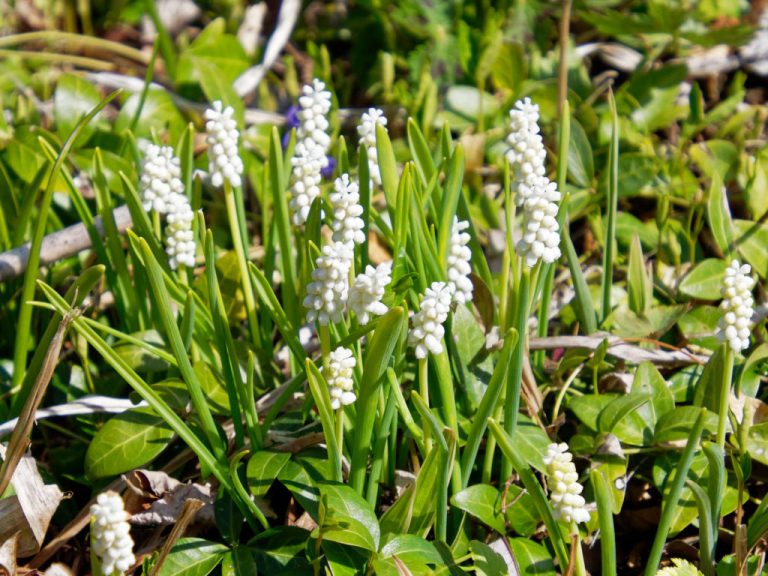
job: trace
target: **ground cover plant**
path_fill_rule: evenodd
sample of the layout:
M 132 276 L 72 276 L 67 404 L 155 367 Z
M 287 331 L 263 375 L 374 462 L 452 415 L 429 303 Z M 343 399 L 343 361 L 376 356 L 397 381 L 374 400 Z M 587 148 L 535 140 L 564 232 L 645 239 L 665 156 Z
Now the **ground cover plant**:
M 181 2 L 63 3 L 51 1 L 0 6 L 4 33 L 0 40 L 0 314 L 0 573 L 205 575 L 500 574 L 763 575 L 768 534 L 765 282 L 768 272 L 768 162 L 766 98 L 768 11 L 736 1 L 469 3 Z

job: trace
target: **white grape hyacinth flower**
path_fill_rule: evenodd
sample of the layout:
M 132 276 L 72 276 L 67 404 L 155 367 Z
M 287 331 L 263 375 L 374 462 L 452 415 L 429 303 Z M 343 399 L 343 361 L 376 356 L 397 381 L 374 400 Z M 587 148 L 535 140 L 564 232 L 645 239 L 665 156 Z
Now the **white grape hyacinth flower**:
M 332 408 L 336 410 L 343 406 L 352 404 L 356 399 L 353 382 L 353 370 L 356 364 L 356 360 L 351 350 L 343 347 L 339 347 L 332 351 L 330 355 L 327 374 L 325 374 L 329 389 Z
M 550 492 L 550 499 L 553 505 L 556 517 L 568 523 L 585 523 L 589 521 L 590 515 L 586 507 L 585 499 L 581 495 L 583 487 L 578 481 L 578 474 L 572 460 L 573 458 L 566 443 L 552 443 L 547 448 L 547 455 L 543 458 L 547 468 L 547 480 Z
M 469 221 L 459 221 L 457 217 L 454 217 L 447 261 L 447 274 L 449 282 L 454 287 L 453 296 L 454 303 L 464 304 L 472 300 L 473 285 L 469 276 L 471 272 L 471 250 L 468 245 L 471 237 L 466 231 L 469 227 Z
M 365 272 L 357 275 L 349 291 L 348 307 L 355 313 L 360 324 L 367 324 L 372 316 L 384 315 L 389 309 L 381 301 L 384 295 L 386 286 L 391 282 L 392 260 L 379 264 L 375 269 L 372 265 L 367 266 Z
M 732 350 L 737 354 L 749 347 L 754 302 L 751 292 L 755 283 L 751 275 L 751 267 L 747 264 L 741 265 L 734 259 L 726 269 L 722 290 L 723 300 L 720 307 L 724 312 L 720 322 L 718 334 L 722 341 L 726 341 Z
M 366 149 L 370 178 L 376 185 L 381 186 L 381 176 L 378 161 L 376 143 L 376 129 L 379 124 L 386 129 L 387 123 L 387 119 L 381 109 L 369 108 L 367 112 L 362 114 L 360 123 L 357 128 L 358 134 L 360 137 L 360 142 L 364 145 Z
M 188 198 L 183 194 L 173 194 L 168 203 L 167 222 L 165 231 L 166 251 L 169 258 L 169 264 L 172 269 L 176 269 L 180 266 L 195 267 L 196 245 L 192 228 L 194 217 Z
M 175 155 L 172 147 L 149 144 L 146 148 L 142 164 L 142 172 L 140 181 L 142 205 L 146 211 L 153 210 L 160 214 L 165 214 L 168 209 L 168 199 L 174 194 L 184 194 L 184 185 L 181 179 L 181 168 L 179 159 Z
M 348 174 L 344 174 L 335 180 L 334 191 L 328 196 L 333 210 L 333 219 L 332 223 L 333 235 L 332 239 L 336 242 L 343 242 L 347 244 L 362 244 L 365 240 L 364 223 L 361 217 L 363 209 L 360 203 L 359 188 L 358 184 L 350 179 Z
M 242 185 L 242 176 L 244 168 L 238 149 L 239 133 L 235 119 L 233 118 L 234 110 L 231 106 L 225 108 L 221 101 L 215 101 L 210 109 L 205 112 L 208 149 L 210 181 L 214 187 L 222 187 L 225 181 L 229 182 L 234 188 Z
M 442 340 L 444 333 L 443 324 L 447 319 L 453 297 L 453 287 L 443 282 L 434 282 L 426 290 L 420 306 L 420 310 L 413 317 L 413 326 L 408 335 L 408 345 L 415 348 L 415 354 L 418 359 L 425 359 L 429 353 L 438 354 L 443 352 Z
M 112 492 L 106 492 L 99 494 L 95 503 L 91 507 L 91 544 L 94 554 L 100 559 L 103 576 L 109 576 L 116 572 L 122 575 L 135 563 L 135 557 L 132 551 L 133 547 L 133 541 L 130 535 L 130 526 L 128 522 L 128 514 L 124 509 L 123 501 L 119 494 Z
M 299 98 L 297 141 L 291 161 L 293 169 L 294 182 L 291 188 L 291 198 L 289 205 L 294 225 L 299 226 L 306 222 L 313 202 L 320 194 L 320 185 L 322 178 L 322 171 L 328 164 L 327 152 L 330 145 L 330 137 L 327 132 L 329 127 L 328 115 L 331 108 L 331 93 L 325 89 L 325 83 L 315 78 L 311 85 L 305 85 Z
M 517 206 L 522 206 L 522 223 L 523 235 L 516 248 L 526 265 L 530 268 L 540 261 L 547 263 L 555 262 L 561 255 L 559 246 L 560 236 L 557 220 L 558 206 L 561 197 L 556 184 L 547 178 L 545 164 L 546 154 L 539 126 L 539 107 L 528 98 L 517 102 L 510 112 L 510 133 L 507 139 L 509 146 L 507 157 L 514 175 L 512 186 Z
M 340 321 L 348 298 L 349 286 L 349 276 L 352 260 L 351 247 L 341 242 L 336 242 L 331 245 L 324 246 L 321 254 L 316 260 L 316 267 L 312 274 L 312 281 L 307 287 L 307 294 L 303 303 L 307 311 L 307 321 L 312 322 L 317 320 L 320 325 L 326 325 Z

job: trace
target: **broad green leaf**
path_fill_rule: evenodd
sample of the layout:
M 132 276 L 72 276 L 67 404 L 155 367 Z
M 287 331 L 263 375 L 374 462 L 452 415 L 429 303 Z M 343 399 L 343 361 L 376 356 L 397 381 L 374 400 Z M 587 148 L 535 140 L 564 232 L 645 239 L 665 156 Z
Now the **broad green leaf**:
M 223 18 L 218 18 L 209 24 L 190 46 L 183 52 L 179 61 L 176 81 L 180 84 L 185 84 L 201 81 L 201 75 L 200 64 L 208 65 L 214 69 L 218 70 L 221 81 L 231 85 L 238 76 L 248 68 L 249 60 L 236 36 L 226 33 L 225 29 L 226 23 Z
M 221 561 L 228 549 L 225 545 L 198 538 L 181 538 L 173 547 L 169 555 L 160 570 L 159 576 L 207 576 Z
M 258 574 L 258 569 L 253 551 L 245 547 L 239 546 L 226 553 L 223 559 L 221 568 L 222 576 L 253 576 Z
M 747 359 L 740 373 L 738 384 L 738 389 L 744 394 L 751 397 L 757 397 L 761 381 L 766 372 L 765 367 L 768 362 L 768 343 L 763 343 L 754 350 Z
M 584 425 L 593 431 L 598 432 L 598 422 L 601 412 L 614 400 L 618 397 L 616 394 L 600 394 L 599 396 L 591 395 L 580 396 L 571 398 L 568 403 L 568 407 Z
M 763 279 L 768 278 L 768 250 L 764 250 L 768 243 L 768 225 L 761 222 L 754 222 L 746 220 L 734 220 L 733 224 L 737 238 L 735 244 L 739 253 L 752 267 L 755 272 Z
M 309 513 L 313 520 L 318 521 L 319 492 L 312 479 L 305 469 L 298 463 L 289 460 L 278 474 L 277 478 L 284 486 L 290 490 L 293 496 L 303 508 Z
M 599 432 L 613 432 L 620 440 L 637 445 L 643 445 L 645 437 L 644 431 L 645 424 L 642 418 L 635 413 L 639 407 L 651 401 L 652 395 L 647 393 L 630 394 L 616 398 L 601 411 L 598 421 Z
M 601 475 L 605 482 L 610 503 L 613 514 L 619 514 L 622 508 L 626 492 L 628 459 L 625 455 L 616 436 L 609 434 L 602 437 L 603 441 L 592 457 L 594 463 L 592 469 Z
M 541 472 L 545 471 L 546 467 L 543 458 L 546 453 L 546 448 L 551 442 L 547 434 L 528 417 L 520 415 L 518 419 L 518 423 L 515 435 L 515 440 L 516 448 L 520 457 L 530 466 Z
M 185 128 L 185 121 L 169 94 L 166 90 L 153 88 L 148 91 L 136 128 L 135 137 L 150 138 L 153 133 L 161 134 L 167 131 L 172 141 L 177 139 Z M 115 131 L 121 132 L 130 128 L 140 103 L 141 95 L 137 93 L 130 96 L 122 106 L 115 124 Z
M 442 558 L 434 546 L 432 542 L 428 541 L 421 537 L 410 534 L 403 534 L 395 536 L 387 541 L 380 550 L 379 555 L 383 558 L 395 556 L 406 563 L 418 561 L 423 563 L 438 564 L 442 562 Z
M 363 548 L 375 553 L 378 549 L 380 538 L 380 529 L 378 520 L 366 500 L 361 497 L 348 485 L 326 483 L 319 485 L 321 504 L 326 510 L 320 513 L 323 521 L 319 528 L 322 539 Z
M 726 191 L 722 179 L 722 173 L 716 173 L 712 178 L 707 204 L 707 219 L 709 223 L 712 234 L 720 251 L 724 256 L 730 253 L 734 237 L 733 223 L 731 219 L 731 214 L 726 195 Z
M 263 450 L 253 454 L 249 459 L 247 467 L 247 472 L 248 486 L 251 493 L 255 496 L 262 497 L 266 494 L 273 482 L 290 459 L 290 453 L 282 452 L 274 452 Z
M 660 417 L 655 426 L 653 442 L 656 444 L 677 441 L 687 438 L 700 413 L 701 408 L 694 406 L 681 406 L 673 409 Z M 713 432 L 717 429 L 717 415 L 712 412 L 708 412 L 704 426 L 705 430 Z
M 100 102 L 101 98 L 98 91 L 94 85 L 81 77 L 70 74 L 66 74 L 59 78 L 54 99 L 54 117 L 58 134 L 61 139 L 66 138 L 72 131 L 79 120 Z M 86 142 L 96 129 L 93 123 L 89 123 L 82 130 L 75 144 L 76 148 Z
M 310 536 L 310 531 L 294 526 L 275 526 L 259 534 L 248 542 L 248 549 L 253 550 L 259 574 L 278 575 L 286 571 L 294 571 L 299 572 L 310 569 L 305 550 Z
M 513 552 L 513 556 L 518 566 L 519 574 L 523 575 L 534 574 L 538 576 L 556 576 L 556 572 L 554 563 L 550 555 L 545 547 L 527 538 L 510 538 L 508 541 Z
M 118 356 L 129 366 L 134 370 L 138 372 L 158 372 L 168 370 L 170 363 L 138 345 L 131 342 L 124 342 L 115 345 L 113 349 Z M 130 335 L 134 338 L 158 348 L 165 348 L 165 343 L 161 335 L 155 330 L 146 330 L 148 331 L 137 332 Z
M 720 259 L 706 259 L 694 267 L 683 279 L 678 288 L 679 292 L 688 297 L 703 300 L 717 300 L 721 299 L 721 291 L 725 274 L 726 264 L 724 260 Z
M 490 94 L 486 92 L 481 92 L 475 87 L 463 85 L 456 85 L 449 88 L 445 98 L 446 108 L 470 120 L 477 120 L 484 116 L 489 116 L 495 114 L 499 108 L 499 101 Z
M 322 540 L 322 548 L 329 566 L 331 576 L 358 576 L 365 572 L 365 567 L 370 557 L 370 553 L 363 549 L 352 546 L 342 544 L 328 540 Z
M 720 318 L 722 317 L 723 311 L 719 308 L 714 306 L 700 305 L 693 308 L 678 320 L 678 326 L 685 338 L 686 342 L 707 348 L 713 350 L 718 346 L 719 342 L 716 333 Z
M 640 408 L 638 412 L 644 419 L 652 431 L 659 417 L 670 411 L 674 408 L 674 400 L 671 392 L 666 382 L 654 365 L 650 362 L 643 362 L 637 368 L 632 386 L 632 394 L 641 393 L 647 393 L 651 395 L 651 401 L 646 405 Z
M 594 177 L 594 163 L 592 149 L 585 131 L 581 125 L 575 118 L 570 118 L 570 144 L 568 150 L 568 174 L 572 182 L 583 188 L 588 188 L 593 185 Z
M 475 573 L 479 576 L 492 576 L 500 574 L 506 574 L 510 572 L 509 568 L 506 564 L 503 557 L 486 544 L 473 540 L 470 544 L 471 555 L 474 563 Z
M 487 484 L 475 484 L 455 494 L 451 500 L 452 505 L 476 518 L 503 535 L 506 531 L 504 517 L 501 511 L 501 495 L 496 488 Z
M 135 408 L 114 416 L 99 430 L 91 442 L 86 453 L 85 468 L 87 474 L 92 480 L 116 475 L 144 465 L 153 459 L 167 447 L 174 435 L 172 429 L 155 412 L 148 408 Z
M 751 457 L 765 465 L 768 465 L 768 422 L 764 422 L 750 427 L 747 442 L 747 449 Z

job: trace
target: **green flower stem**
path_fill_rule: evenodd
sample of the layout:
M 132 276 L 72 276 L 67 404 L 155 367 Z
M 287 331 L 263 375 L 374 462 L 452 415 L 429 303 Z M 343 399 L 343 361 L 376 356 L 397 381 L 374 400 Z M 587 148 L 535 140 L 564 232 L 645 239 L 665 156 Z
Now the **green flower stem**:
M 531 280 L 531 271 L 522 263 L 515 318 L 515 327 L 518 333 L 518 337 L 512 357 L 510 373 L 507 381 L 504 418 L 504 429 L 509 436 L 514 439 L 517 424 L 520 399 L 524 358 L 527 346 L 527 324 L 529 312 L 529 296 Z M 512 462 L 505 458 L 502 462 L 501 477 L 502 483 L 512 474 Z
M 576 523 L 572 521 L 571 525 L 572 543 L 572 548 L 571 552 L 575 557 L 575 563 L 574 567 L 576 576 L 586 576 L 587 572 L 586 571 L 580 535 L 578 527 Z
M 657 531 L 645 570 L 645 576 L 654 576 L 657 570 L 668 534 L 674 518 L 674 514 L 678 507 L 681 494 L 703 430 L 707 410 L 702 408 L 700 414 L 689 435 L 686 446 L 677 467 L 673 473 L 675 478 L 668 478 L 667 483 L 671 482 L 671 487 L 662 504 L 662 512 Z
M 329 368 L 330 355 L 331 351 L 331 339 L 329 325 L 319 325 L 319 337 L 321 348 L 323 371 L 326 376 Z
M 225 180 L 224 189 L 227 212 L 232 238 L 240 272 L 241 281 L 252 344 L 257 351 L 260 347 L 259 333 L 254 292 L 251 282 L 245 251 L 245 244 L 241 232 L 235 194 L 234 190 L 229 182 Z
M 428 372 L 428 358 L 424 358 L 418 360 L 418 367 L 420 395 L 427 408 L 430 406 L 429 399 Z M 425 420 L 423 424 L 423 439 L 426 455 L 432 450 L 432 441 L 428 424 Z
M 734 352 L 728 343 L 723 343 L 724 351 L 723 370 L 721 376 L 721 382 L 719 402 L 718 406 L 719 410 L 719 414 L 717 434 L 716 438 L 718 446 L 724 450 L 726 433 L 726 424 L 728 416 L 729 406 L 729 396 L 733 372 L 734 360 Z
M 336 430 L 335 430 L 339 456 L 338 463 L 339 468 L 337 471 L 337 476 L 343 478 L 342 464 L 343 458 L 344 423 L 344 409 L 341 405 L 336 411 L 335 417 Z M 375 482 L 375 479 L 371 482 Z
M 601 566 L 603 576 L 616 576 L 617 569 L 616 564 L 616 542 L 613 518 L 612 499 L 608 482 L 603 474 L 598 469 L 593 469 L 590 473 L 590 479 L 595 495 L 600 532 Z

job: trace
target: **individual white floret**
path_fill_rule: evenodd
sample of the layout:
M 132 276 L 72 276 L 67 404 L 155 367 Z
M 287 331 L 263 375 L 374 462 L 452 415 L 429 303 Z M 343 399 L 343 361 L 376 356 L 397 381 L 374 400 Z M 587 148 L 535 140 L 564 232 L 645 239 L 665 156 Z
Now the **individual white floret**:
M 172 147 L 149 144 L 146 149 L 142 165 L 142 171 L 140 183 L 141 187 L 141 197 L 143 206 L 146 211 L 154 210 L 160 214 L 166 214 L 168 198 L 173 194 L 184 194 L 184 185 L 181 179 L 181 168 L 179 159 L 175 157 Z
M 340 321 L 347 301 L 349 289 L 349 278 L 352 256 L 350 247 L 341 242 L 336 242 L 331 245 L 324 246 L 321 254 L 316 260 L 316 267 L 312 274 L 312 281 L 307 287 L 307 294 L 303 303 L 307 311 L 307 322 L 317 320 L 321 326 Z
M 374 108 L 370 108 L 367 112 L 362 114 L 360 123 L 357 128 L 361 143 L 365 146 L 366 150 L 370 177 L 373 182 L 377 185 L 381 185 L 381 176 L 378 161 L 376 143 L 376 128 L 378 124 L 386 129 L 387 120 L 382 110 Z
M 336 410 L 343 406 L 352 404 L 356 398 L 354 391 L 353 378 L 353 370 L 356 364 L 355 357 L 350 349 L 339 347 L 330 353 L 328 372 L 326 378 L 329 388 L 332 408 Z
M 723 300 L 720 307 L 724 312 L 720 322 L 718 334 L 722 341 L 726 341 L 734 352 L 738 353 L 749 347 L 749 342 L 752 322 L 753 308 L 754 303 L 751 292 L 755 282 L 750 276 L 751 268 L 748 264 L 740 265 L 737 260 L 733 260 L 726 271 L 722 289 Z
M 327 152 L 330 144 L 330 137 L 327 133 L 329 126 L 328 116 L 331 106 L 331 93 L 326 90 L 323 82 L 315 79 L 312 84 L 304 86 L 299 101 L 297 140 L 292 161 L 294 182 L 291 188 L 291 199 L 289 205 L 294 225 L 303 225 L 306 221 L 313 202 L 320 194 L 320 185 L 322 178 L 322 171 L 328 164 Z
M 434 282 L 426 290 L 420 306 L 420 310 L 413 317 L 413 326 L 408 335 L 408 345 L 415 348 L 415 354 L 418 359 L 426 358 L 429 353 L 438 354 L 443 352 L 442 340 L 444 333 L 443 324 L 447 319 L 453 297 L 453 290 L 451 286 L 443 282 Z
M 547 455 L 543 458 L 547 468 L 547 480 L 550 493 L 550 499 L 553 505 L 556 518 L 561 519 L 567 523 L 585 523 L 589 521 L 590 515 L 587 509 L 585 500 L 581 495 L 583 488 L 578 481 L 578 474 L 572 460 L 572 455 L 568 450 L 567 444 L 563 443 L 557 444 L 552 442 L 547 449 Z
M 375 267 L 368 265 L 365 272 L 358 275 L 350 288 L 348 306 L 356 315 L 360 324 L 367 324 L 372 316 L 379 316 L 385 314 L 388 309 L 381 301 L 384 295 L 386 286 L 391 282 L 392 261 L 387 261 Z
M 471 237 L 466 231 L 469 227 L 469 221 L 460 221 L 454 216 L 449 251 L 447 257 L 447 274 L 449 282 L 453 287 L 453 301 L 462 304 L 472 301 L 473 285 L 469 276 L 471 272 L 471 250 L 468 245 Z
M 238 148 L 239 133 L 236 122 L 233 117 L 234 111 L 231 106 L 224 108 L 221 101 L 215 101 L 212 108 L 205 111 L 208 151 L 210 180 L 214 187 L 221 187 L 226 180 L 234 187 L 242 185 L 243 164 Z
M 168 201 L 167 223 L 165 231 L 166 251 L 169 258 L 169 265 L 173 270 L 180 266 L 195 267 L 196 245 L 192 228 L 194 217 L 188 198 L 183 194 L 173 194 Z
M 365 240 L 365 235 L 363 231 L 364 223 L 361 217 L 363 209 L 360 203 L 359 188 L 357 183 L 350 181 L 349 174 L 344 174 L 335 180 L 334 187 L 334 192 L 328 195 L 333 212 L 332 228 L 333 232 L 333 241 L 349 244 L 362 244 Z
M 91 546 L 95 555 L 101 560 L 102 574 L 108 576 L 116 572 L 123 575 L 135 562 L 135 558 L 132 552 L 133 542 L 130 533 L 130 526 L 128 522 L 128 515 L 124 508 L 122 498 L 114 492 L 106 492 L 99 495 L 95 504 L 91 506 Z

